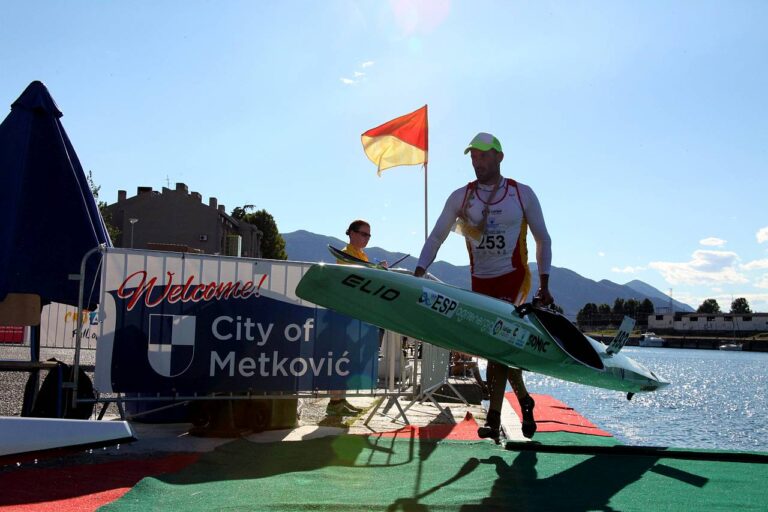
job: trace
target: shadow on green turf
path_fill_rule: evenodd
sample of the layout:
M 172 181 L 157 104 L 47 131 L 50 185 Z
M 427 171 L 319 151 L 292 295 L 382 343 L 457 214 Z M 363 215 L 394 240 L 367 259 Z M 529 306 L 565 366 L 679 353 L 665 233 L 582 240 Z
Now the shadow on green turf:
M 677 468 L 657 467 L 658 457 L 597 454 L 593 456 L 543 453 L 533 451 L 511 452 L 487 442 L 433 441 L 343 435 L 306 441 L 260 444 L 239 440 L 225 445 L 179 472 L 158 476 L 143 494 L 145 502 L 174 507 L 173 499 L 181 499 L 204 488 L 206 494 L 219 496 L 209 506 L 227 508 L 257 502 L 265 508 L 286 509 L 285 497 L 290 495 L 298 510 L 309 508 L 316 510 L 369 509 L 416 511 L 431 510 L 611 510 L 612 499 L 623 490 L 641 479 L 648 471 L 690 485 L 703 486 L 708 479 Z M 142 502 L 139 485 L 131 498 Z M 362 490 L 356 482 L 373 482 Z M 221 490 L 213 492 L 211 485 L 219 482 Z

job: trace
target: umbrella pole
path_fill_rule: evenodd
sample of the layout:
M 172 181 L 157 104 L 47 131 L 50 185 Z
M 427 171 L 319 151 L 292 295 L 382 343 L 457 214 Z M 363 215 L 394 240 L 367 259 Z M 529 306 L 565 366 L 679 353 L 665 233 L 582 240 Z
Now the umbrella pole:
M 25 387 L 21 413 L 22 418 L 30 416 L 39 388 L 39 368 L 33 366 L 30 369 L 30 375 Z M 40 325 L 29 326 L 30 332 L 30 362 L 38 362 L 40 355 Z

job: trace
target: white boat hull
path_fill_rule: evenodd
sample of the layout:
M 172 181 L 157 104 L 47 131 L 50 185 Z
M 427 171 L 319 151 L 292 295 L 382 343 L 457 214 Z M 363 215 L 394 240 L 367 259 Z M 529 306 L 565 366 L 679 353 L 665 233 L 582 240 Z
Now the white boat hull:
M 103 421 L 45 418 L 10 417 L 0 417 L 0 457 L 68 448 L 92 446 L 105 446 L 135 440 L 134 432 L 127 421 Z

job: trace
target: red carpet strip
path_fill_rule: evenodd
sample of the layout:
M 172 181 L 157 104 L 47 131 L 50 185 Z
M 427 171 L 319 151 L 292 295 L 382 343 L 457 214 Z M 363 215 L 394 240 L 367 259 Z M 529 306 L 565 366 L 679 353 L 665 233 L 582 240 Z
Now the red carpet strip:
M 471 413 L 468 411 L 463 421 L 456 424 L 439 424 L 429 425 L 422 427 L 410 425 L 394 431 L 377 434 L 373 436 L 390 438 L 391 437 L 404 439 L 413 438 L 428 440 L 480 440 L 476 432 L 479 426 Z
M 121 497 L 143 478 L 177 471 L 197 461 L 199 454 L 175 454 L 169 456 L 154 458 L 121 460 L 112 462 L 66 466 L 59 468 L 21 469 L 0 475 L 2 491 L 0 495 L 0 510 L 18 512 L 67 512 L 92 511 Z
M 548 395 L 531 394 L 535 401 L 534 415 L 537 425 L 537 433 L 548 432 L 565 432 L 609 437 L 613 436 L 609 433 L 602 430 L 566 404 Z M 522 420 L 522 413 L 517 399 L 514 393 L 505 393 L 506 400 Z

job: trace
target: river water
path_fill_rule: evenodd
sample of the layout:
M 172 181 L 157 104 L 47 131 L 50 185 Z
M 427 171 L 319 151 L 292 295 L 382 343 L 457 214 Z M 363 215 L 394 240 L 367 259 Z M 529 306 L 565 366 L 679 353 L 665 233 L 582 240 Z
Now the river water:
M 666 389 L 657 392 L 636 394 L 629 402 L 624 393 L 594 388 L 532 373 L 525 373 L 525 380 L 530 392 L 550 395 L 566 403 L 601 428 L 611 433 L 624 444 L 638 445 L 768 452 L 768 353 L 663 348 L 625 347 L 623 352 L 672 383 Z

